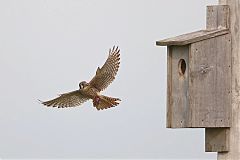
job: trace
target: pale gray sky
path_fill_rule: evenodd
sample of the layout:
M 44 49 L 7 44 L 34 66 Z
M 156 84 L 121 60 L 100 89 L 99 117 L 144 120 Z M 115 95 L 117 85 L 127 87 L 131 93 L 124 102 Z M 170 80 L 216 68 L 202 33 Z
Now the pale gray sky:
M 1 110 L 0 115 L 0 158 L 159 158 L 199 158 L 212 159 L 216 158 L 216 153 L 204 153 L 204 129 L 166 129 L 166 47 L 155 47 L 155 41 L 161 39 L 205 28 L 205 13 L 207 5 L 217 4 L 217 0 L 131 0 L 40 0 L 36 1 L 30 0 L 0 0 L 0 70 L 1 76 L 0 91 Z M 95 73 L 96 68 L 104 63 L 107 57 L 107 51 L 114 45 L 119 45 L 121 52 L 121 66 L 116 79 L 103 94 L 121 98 L 123 102 L 117 107 L 102 111 L 97 111 L 90 101 L 79 107 L 63 109 L 47 108 L 39 104 L 37 99 L 47 100 L 54 97 L 58 94 L 78 89 L 78 83 L 83 80 L 89 81 Z

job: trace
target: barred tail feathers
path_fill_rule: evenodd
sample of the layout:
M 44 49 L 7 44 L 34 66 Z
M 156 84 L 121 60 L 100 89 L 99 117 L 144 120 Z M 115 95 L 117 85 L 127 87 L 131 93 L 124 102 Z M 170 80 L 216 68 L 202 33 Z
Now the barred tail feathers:
M 97 110 L 101 110 L 117 106 L 117 105 L 120 103 L 116 101 L 122 101 L 118 98 L 114 98 L 101 95 L 100 96 L 96 96 L 93 100 L 93 104 L 95 108 L 96 106 Z

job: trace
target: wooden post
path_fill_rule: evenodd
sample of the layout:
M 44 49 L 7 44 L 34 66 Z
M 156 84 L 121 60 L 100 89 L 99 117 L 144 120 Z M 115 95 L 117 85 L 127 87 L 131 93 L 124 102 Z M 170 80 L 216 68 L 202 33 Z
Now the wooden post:
M 240 26 L 240 0 L 219 0 L 219 3 L 223 5 L 229 5 L 230 9 L 230 29 L 232 41 L 232 94 L 232 111 L 231 126 L 227 133 L 227 136 L 229 136 L 229 150 L 228 152 L 224 152 L 218 153 L 218 160 L 240 160 L 240 30 L 239 32 Z
M 206 30 L 202 30 L 155 42 L 160 46 L 168 46 L 168 91 L 167 118 L 168 123 L 167 127 L 174 128 L 206 128 L 206 134 L 205 139 L 207 152 L 218 152 L 218 160 L 240 160 L 240 30 L 240 0 L 219 0 L 220 5 L 214 6 L 208 6 L 207 11 L 207 25 Z M 185 63 L 184 72 L 178 72 L 182 70 L 182 59 Z M 213 75 L 220 76 L 220 78 L 214 78 Z M 218 61 L 220 57 L 224 61 Z M 216 57 L 211 59 L 212 55 Z M 182 56 L 184 53 L 186 56 Z

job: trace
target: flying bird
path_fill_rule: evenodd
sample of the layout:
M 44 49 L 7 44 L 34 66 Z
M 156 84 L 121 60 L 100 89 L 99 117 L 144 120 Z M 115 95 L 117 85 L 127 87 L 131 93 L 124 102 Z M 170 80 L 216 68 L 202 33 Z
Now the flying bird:
M 90 82 L 83 81 L 79 83 L 79 89 L 74 91 L 62 94 L 61 94 L 56 98 L 48 101 L 42 102 L 44 101 L 40 101 L 43 105 L 61 108 L 73 107 L 78 106 L 87 101 L 88 100 L 92 99 L 93 103 L 93 105 L 97 110 L 101 110 L 113 107 L 118 105 L 121 100 L 118 98 L 114 98 L 102 95 L 100 92 L 107 88 L 113 81 L 114 80 L 119 68 L 120 62 L 120 50 L 119 48 L 114 46 L 113 48 L 109 50 L 109 54 L 107 59 L 103 66 L 97 68 L 95 76 L 92 78 Z

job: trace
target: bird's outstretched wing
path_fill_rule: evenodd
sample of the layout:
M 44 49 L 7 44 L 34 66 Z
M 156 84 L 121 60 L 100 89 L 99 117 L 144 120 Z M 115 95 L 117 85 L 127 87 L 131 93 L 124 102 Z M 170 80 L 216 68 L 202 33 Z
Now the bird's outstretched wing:
M 113 48 L 109 50 L 109 55 L 106 61 L 102 67 L 103 68 L 97 68 L 96 74 L 90 82 L 90 86 L 91 85 L 100 91 L 101 91 L 108 87 L 110 83 L 114 80 L 116 75 L 119 68 L 120 62 L 120 50 L 119 48 L 114 46 Z
M 58 97 L 54 99 L 47 101 L 44 102 L 40 101 L 43 105 L 55 107 L 61 108 L 72 107 L 78 106 L 80 105 L 89 99 L 89 98 L 83 95 L 80 90 L 75 90 L 77 91 L 74 91 L 62 94 Z

